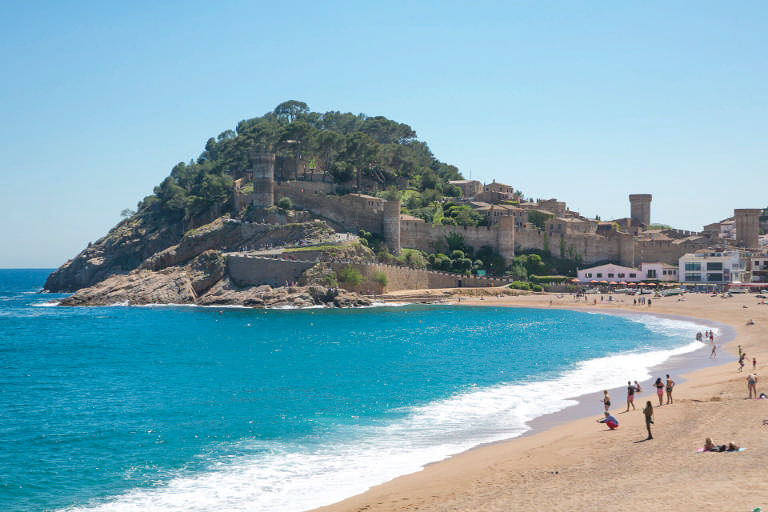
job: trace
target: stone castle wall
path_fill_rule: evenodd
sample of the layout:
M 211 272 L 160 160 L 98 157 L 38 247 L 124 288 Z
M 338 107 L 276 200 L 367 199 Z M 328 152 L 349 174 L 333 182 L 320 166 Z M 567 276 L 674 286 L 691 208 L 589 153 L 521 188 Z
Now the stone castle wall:
M 315 262 L 284 260 L 270 258 L 228 255 L 227 260 L 228 273 L 232 281 L 239 286 L 253 286 L 265 284 L 275 287 L 284 285 L 298 280 L 301 273 L 313 266 Z
M 277 197 L 289 197 L 296 207 L 306 209 L 339 225 L 348 231 L 355 233 L 362 229 L 376 233 L 383 234 L 383 199 L 349 194 L 342 196 L 326 195 L 324 186 L 330 185 L 320 182 L 313 182 L 313 186 L 306 182 L 286 182 L 275 186 Z
M 385 291 L 410 290 L 435 288 L 480 287 L 501 286 L 509 283 L 511 279 L 505 279 L 475 276 L 463 276 L 455 274 L 375 263 L 357 263 L 335 262 L 328 265 L 336 272 L 348 266 L 358 271 L 366 280 L 359 291 L 366 293 L 381 293 Z M 267 284 L 275 287 L 298 281 L 302 273 L 316 264 L 315 260 L 291 260 L 251 256 L 227 255 L 228 272 L 231 280 L 239 286 L 252 286 Z M 383 272 L 387 277 L 388 283 L 384 291 L 373 281 L 377 272 Z

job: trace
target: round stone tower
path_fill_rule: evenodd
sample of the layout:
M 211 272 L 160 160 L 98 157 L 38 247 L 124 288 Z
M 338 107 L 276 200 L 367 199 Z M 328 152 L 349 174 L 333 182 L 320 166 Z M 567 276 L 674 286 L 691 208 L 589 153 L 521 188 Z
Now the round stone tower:
M 515 219 L 512 215 L 499 217 L 496 227 L 496 235 L 497 249 L 500 255 L 507 260 L 510 261 L 515 257 Z
M 385 242 L 391 253 L 397 255 L 400 251 L 400 201 L 383 201 L 383 233 Z
M 274 206 L 274 183 L 275 153 L 262 153 L 252 152 L 250 156 L 253 167 L 253 178 L 254 200 L 253 205 L 260 208 L 269 208 Z
M 650 225 L 650 221 L 651 217 L 650 212 L 650 205 L 652 198 L 652 194 L 630 194 L 629 197 L 631 208 L 631 218 L 633 222 L 643 225 Z
M 736 240 L 739 245 L 748 249 L 759 249 L 759 217 L 762 212 L 762 209 L 735 209 L 734 214 L 736 233 Z

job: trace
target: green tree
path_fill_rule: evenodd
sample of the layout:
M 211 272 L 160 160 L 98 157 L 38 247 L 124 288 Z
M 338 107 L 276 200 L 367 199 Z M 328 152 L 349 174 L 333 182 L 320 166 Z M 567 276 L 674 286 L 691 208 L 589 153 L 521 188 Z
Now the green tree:
M 309 110 L 307 104 L 303 102 L 294 100 L 290 100 L 282 103 L 277 106 L 273 112 L 276 117 L 282 122 L 293 123 L 297 116 L 301 114 L 306 114 Z

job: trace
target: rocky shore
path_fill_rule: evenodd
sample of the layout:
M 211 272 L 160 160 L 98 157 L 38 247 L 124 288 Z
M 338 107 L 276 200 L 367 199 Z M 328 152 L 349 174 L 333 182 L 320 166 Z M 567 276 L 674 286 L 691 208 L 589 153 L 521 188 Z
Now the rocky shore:
M 317 221 L 279 226 L 260 226 L 220 218 L 180 236 L 166 236 L 162 242 L 148 234 L 160 231 L 147 229 L 146 219 L 138 218 L 120 224 L 107 236 L 93 244 L 48 277 L 45 289 L 51 292 L 74 291 L 59 304 L 65 306 L 92 306 L 118 304 L 142 305 L 159 304 L 235 305 L 270 308 L 323 306 L 332 307 L 358 307 L 371 305 L 371 301 L 362 295 L 336 287 L 324 286 L 323 273 L 310 270 L 299 286 L 272 287 L 266 284 L 258 286 L 240 286 L 229 278 L 223 248 L 271 246 L 276 247 L 299 244 L 322 243 L 336 234 L 326 223 Z M 360 247 L 340 247 L 340 251 L 350 251 L 359 257 Z

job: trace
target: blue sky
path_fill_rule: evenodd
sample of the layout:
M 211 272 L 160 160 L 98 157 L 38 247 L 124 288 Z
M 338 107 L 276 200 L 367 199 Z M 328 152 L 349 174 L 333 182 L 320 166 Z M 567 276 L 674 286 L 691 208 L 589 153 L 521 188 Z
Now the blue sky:
M 306 102 L 314 112 L 333 110 L 384 116 L 411 125 L 440 160 L 457 165 L 467 178 L 508 183 L 534 199 L 556 197 L 583 214 L 605 219 L 629 216 L 629 193 L 653 193 L 652 220 L 691 230 L 732 215 L 733 209 L 768 207 L 768 30 L 768 2 L 670 2 L 285 2 L 263 6 L 258 2 L 39 2 L 6 2 L 0 22 L 0 140 L 2 183 L 0 190 L 0 267 L 57 267 L 102 236 L 162 180 L 175 163 L 198 157 L 207 139 L 290 98 Z

